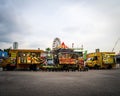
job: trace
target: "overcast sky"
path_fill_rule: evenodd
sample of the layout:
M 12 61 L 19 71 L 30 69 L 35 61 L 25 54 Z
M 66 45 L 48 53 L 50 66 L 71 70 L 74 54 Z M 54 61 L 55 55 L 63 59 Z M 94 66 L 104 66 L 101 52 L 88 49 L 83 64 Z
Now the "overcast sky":
M 112 51 L 116 41 L 120 38 L 120 0 L 0 0 L 0 48 L 3 49 L 8 48 L 13 46 L 13 42 L 18 42 L 19 46 L 19 48 L 24 49 L 37 49 L 39 48 L 44 50 L 44 49 L 49 47 L 52 48 L 53 39 L 57 37 L 60 38 L 61 42 L 65 42 L 65 43 L 68 47 L 72 47 L 72 43 L 74 43 L 74 47 L 81 47 L 82 44 L 84 48 L 84 49 L 89 51 L 87 52 L 93 52 L 98 48 L 102 51 Z M 116 46 L 114 51 L 119 53 L 120 49 L 120 39 Z

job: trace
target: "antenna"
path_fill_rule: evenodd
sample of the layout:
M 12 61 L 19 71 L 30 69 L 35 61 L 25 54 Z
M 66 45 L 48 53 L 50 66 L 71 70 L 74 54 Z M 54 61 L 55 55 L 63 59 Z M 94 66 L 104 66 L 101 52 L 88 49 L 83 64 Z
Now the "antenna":
M 113 46 L 112 52 L 113 52 L 117 44 L 120 39 L 119 37 L 115 43 L 114 48 Z

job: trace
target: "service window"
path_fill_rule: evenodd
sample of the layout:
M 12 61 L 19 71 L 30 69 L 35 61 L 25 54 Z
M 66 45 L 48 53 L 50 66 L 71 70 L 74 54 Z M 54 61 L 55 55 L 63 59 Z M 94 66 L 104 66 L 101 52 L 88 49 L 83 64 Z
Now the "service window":
M 98 60 L 98 57 L 96 56 L 94 56 L 93 61 Z

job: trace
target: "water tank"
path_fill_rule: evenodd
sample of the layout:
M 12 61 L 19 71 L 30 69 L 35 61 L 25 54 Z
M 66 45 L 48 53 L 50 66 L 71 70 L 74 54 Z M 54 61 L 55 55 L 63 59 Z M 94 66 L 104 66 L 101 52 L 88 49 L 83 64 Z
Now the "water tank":
M 13 49 L 18 49 L 18 42 L 14 42 L 13 45 Z
M 101 49 L 96 49 L 96 51 L 95 49 L 96 53 L 101 51 L 99 50 Z

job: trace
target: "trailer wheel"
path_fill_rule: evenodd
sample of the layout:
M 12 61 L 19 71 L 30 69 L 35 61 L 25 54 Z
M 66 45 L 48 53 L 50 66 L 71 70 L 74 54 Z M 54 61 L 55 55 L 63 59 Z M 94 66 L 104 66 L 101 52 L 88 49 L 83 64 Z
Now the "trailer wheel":
M 108 69 L 112 69 L 112 65 L 110 65 L 106 68 Z
M 97 63 L 94 67 L 95 69 L 99 69 L 99 65 L 98 67 Z
M 87 72 L 89 69 L 87 66 L 86 68 Z

